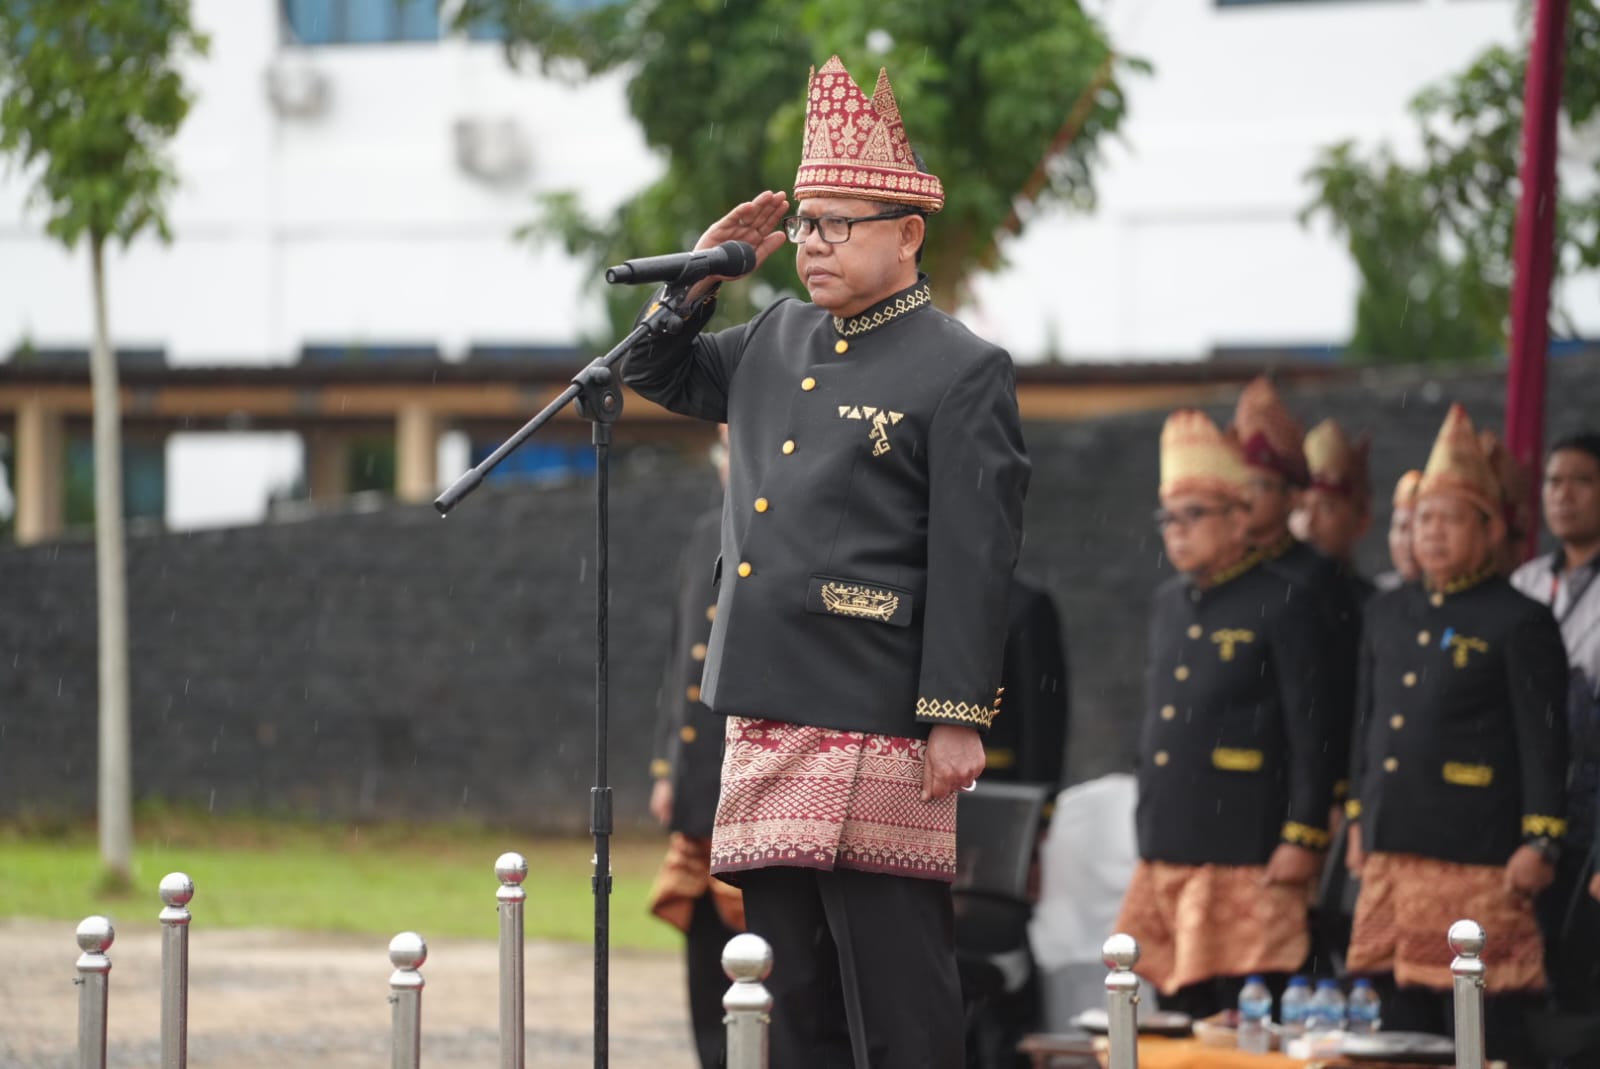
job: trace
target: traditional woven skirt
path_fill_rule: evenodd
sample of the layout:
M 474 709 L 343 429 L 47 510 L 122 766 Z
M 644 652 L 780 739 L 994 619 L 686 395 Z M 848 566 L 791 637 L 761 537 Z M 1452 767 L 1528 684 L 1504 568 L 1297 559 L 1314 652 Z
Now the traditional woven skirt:
M 1308 885 L 1263 885 L 1265 866 L 1185 865 L 1140 859 L 1130 882 L 1114 929 L 1137 939 L 1141 953 L 1135 972 L 1168 996 L 1189 985 L 1222 977 L 1299 970 L 1310 952 L 1307 912 Z
M 1483 954 L 1486 993 L 1537 992 L 1545 987 L 1542 941 L 1531 900 L 1507 891 L 1503 866 L 1469 865 L 1405 854 L 1371 853 L 1363 868 L 1346 968 L 1351 973 L 1393 973 L 1397 984 L 1447 991 L 1452 989 L 1451 961 L 1454 955 L 1447 942 L 1448 926 L 1456 920 L 1468 917 L 1481 925 L 1487 936 Z
M 728 719 L 721 792 L 712 841 L 711 872 L 733 878 L 742 870 L 780 866 L 854 870 L 950 881 L 955 880 L 956 797 L 925 803 L 920 799 L 927 742 L 921 740 L 732 717 Z
M 670 837 L 668 852 L 656 877 L 650 900 L 651 913 L 687 934 L 697 899 L 707 894 L 713 895 L 713 904 L 724 925 L 735 931 L 744 931 L 745 925 L 742 891 L 712 876 L 710 872 L 710 840 L 674 832 Z

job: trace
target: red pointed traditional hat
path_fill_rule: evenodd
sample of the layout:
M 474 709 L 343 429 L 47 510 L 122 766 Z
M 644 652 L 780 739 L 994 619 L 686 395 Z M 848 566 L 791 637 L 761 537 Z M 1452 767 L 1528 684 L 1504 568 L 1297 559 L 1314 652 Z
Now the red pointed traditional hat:
M 802 158 L 795 181 L 794 194 L 796 201 L 811 197 L 837 197 L 858 198 L 906 205 L 930 213 L 938 212 L 944 205 L 943 186 L 937 177 L 919 170 L 885 69 L 880 69 L 875 92 L 869 100 L 853 80 L 836 54 L 819 70 L 813 68 L 809 80 Z
M 1499 483 L 1470 420 L 1462 406 L 1458 403 L 1452 405 L 1434 443 L 1417 490 L 1417 500 L 1436 495 L 1451 496 L 1467 500 L 1489 516 L 1501 515 L 1501 492 Z
M 1370 438 L 1364 435 L 1353 444 L 1335 419 L 1326 419 L 1307 433 L 1304 442 L 1304 453 L 1309 470 L 1311 487 L 1348 498 L 1364 508 L 1369 505 L 1371 496 L 1369 469 Z
M 1279 474 L 1294 486 L 1305 487 L 1310 482 L 1303 445 L 1304 430 L 1286 407 L 1270 381 L 1264 376 L 1258 376 L 1245 387 L 1237 403 L 1234 421 L 1234 430 L 1244 453 L 1246 464 Z

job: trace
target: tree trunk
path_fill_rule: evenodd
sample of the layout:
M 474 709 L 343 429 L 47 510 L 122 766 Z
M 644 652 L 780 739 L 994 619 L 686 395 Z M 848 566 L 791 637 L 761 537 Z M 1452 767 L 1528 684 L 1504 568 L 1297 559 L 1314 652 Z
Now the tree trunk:
M 104 270 L 104 237 L 94 236 L 90 244 L 93 297 L 94 331 L 90 362 L 93 403 L 93 427 L 98 620 L 99 742 L 98 815 L 101 858 L 107 882 L 125 885 L 131 879 L 132 801 L 126 582 L 124 552 L 119 375 L 109 337 Z

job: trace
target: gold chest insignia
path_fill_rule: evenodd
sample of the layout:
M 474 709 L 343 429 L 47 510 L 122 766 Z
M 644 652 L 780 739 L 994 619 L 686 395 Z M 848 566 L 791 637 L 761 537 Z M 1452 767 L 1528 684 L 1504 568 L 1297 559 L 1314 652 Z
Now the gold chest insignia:
M 822 586 L 821 593 L 823 602 L 828 611 L 837 614 L 871 619 L 889 622 L 899 607 L 900 598 L 892 591 L 851 584 L 828 582 Z
M 1489 646 L 1485 640 L 1460 634 L 1452 628 L 1447 630 L 1442 638 L 1441 648 L 1452 650 L 1452 663 L 1458 670 L 1468 667 L 1470 654 L 1474 652 L 1486 655 L 1489 651 Z
M 1234 660 L 1237 646 L 1254 642 L 1256 637 L 1253 631 L 1242 629 L 1223 629 L 1212 633 L 1211 640 L 1218 646 L 1220 659 L 1226 662 Z
M 890 451 L 891 447 L 888 435 L 888 428 L 899 423 L 904 417 L 903 413 L 870 406 L 854 405 L 838 405 L 839 419 L 865 420 L 872 423 L 867 436 L 873 444 L 871 453 L 875 456 L 880 456 Z

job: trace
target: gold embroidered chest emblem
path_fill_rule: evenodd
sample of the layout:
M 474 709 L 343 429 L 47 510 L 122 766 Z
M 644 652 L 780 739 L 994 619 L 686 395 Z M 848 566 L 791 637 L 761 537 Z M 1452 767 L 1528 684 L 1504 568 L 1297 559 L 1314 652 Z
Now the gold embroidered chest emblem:
M 846 419 L 865 420 L 871 423 L 868 435 L 869 440 L 873 443 L 872 452 L 873 456 L 880 456 L 890 451 L 891 447 L 888 436 L 888 428 L 899 423 L 904 417 L 903 413 L 891 411 L 871 406 L 851 405 L 840 405 L 838 408 L 839 418 Z
M 1458 670 L 1468 667 L 1470 653 L 1488 654 L 1490 648 L 1485 640 L 1460 634 L 1449 628 L 1443 637 L 1442 647 L 1452 651 L 1452 663 Z
M 1222 661 L 1232 661 L 1235 656 L 1237 646 L 1254 642 L 1256 636 L 1253 631 L 1242 629 L 1223 629 L 1212 633 L 1211 639 L 1219 648 L 1219 655 Z
M 899 596 L 892 591 L 836 582 L 828 582 L 821 587 L 822 600 L 828 611 L 842 615 L 872 619 L 887 622 L 893 617 L 900 604 Z

